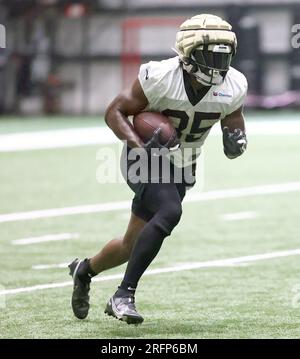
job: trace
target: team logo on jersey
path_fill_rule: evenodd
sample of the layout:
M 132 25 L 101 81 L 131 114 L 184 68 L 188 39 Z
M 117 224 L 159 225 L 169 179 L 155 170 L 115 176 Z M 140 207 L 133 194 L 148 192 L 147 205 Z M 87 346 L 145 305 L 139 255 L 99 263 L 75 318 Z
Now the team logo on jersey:
M 225 97 L 232 98 L 232 95 L 231 94 L 227 94 L 220 92 L 214 91 L 213 94 L 213 96 Z

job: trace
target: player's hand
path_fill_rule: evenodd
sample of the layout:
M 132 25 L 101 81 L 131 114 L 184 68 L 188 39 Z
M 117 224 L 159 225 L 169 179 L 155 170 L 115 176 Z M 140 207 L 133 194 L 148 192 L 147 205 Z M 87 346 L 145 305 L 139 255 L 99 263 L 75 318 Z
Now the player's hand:
M 145 143 L 143 147 L 148 151 L 152 153 L 156 153 L 155 149 L 156 151 L 157 149 L 157 154 L 162 154 L 158 152 L 161 150 L 164 149 L 165 152 L 171 152 L 177 150 L 180 146 L 180 141 L 176 138 L 170 138 L 168 142 L 167 143 L 163 145 L 161 144 L 159 139 L 161 131 L 161 128 L 159 128 L 154 131 L 152 138 L 146 143 Z M 168 147 L 170 143 L 172 143 L 172 147 Z
M 228 127 L 224 127 L 223 130 L 223 138 L 224 152 L 225 154 L 228 158 L 233 159 L 239 156 L 246 150 L 247 146 L 247 141 L 246 134 L 240 129 L 235 129 L 234 132 L 230 132 Z
M 160 143 L 159 138 L 159 136 L 161 132 L 161 128 L 157 128 L 154 132 L 152 138 L 147 142 L 143 146 L 145 150 L 149 151 L 152 149 L 160 149 L 165 147 Z

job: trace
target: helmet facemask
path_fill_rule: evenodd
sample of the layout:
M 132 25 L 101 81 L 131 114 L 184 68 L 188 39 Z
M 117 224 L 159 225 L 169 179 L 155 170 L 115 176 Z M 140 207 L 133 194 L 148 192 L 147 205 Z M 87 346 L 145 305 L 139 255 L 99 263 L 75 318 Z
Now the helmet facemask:
M 189 58 L 184 59 L 183 63 L 185 68 L 187 72 L 194 76 L 198 82 L 206 86 L 219 85 L 223 82 L 231 63 L 234 53 L 232 48 L 230 45 L 222 44 L 206 44 L 199 46 L 192 51 Z

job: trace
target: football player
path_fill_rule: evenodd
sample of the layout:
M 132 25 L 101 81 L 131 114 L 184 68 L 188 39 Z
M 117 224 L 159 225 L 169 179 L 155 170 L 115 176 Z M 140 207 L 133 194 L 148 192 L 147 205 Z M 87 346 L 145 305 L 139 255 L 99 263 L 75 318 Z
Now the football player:
M 180 27 L 176 37 L 176 48 L 177 56 L 158 62 L 152 61 L 140 67 L 138 77 L 130 88 L 118 95 L 109 106 L 105 115 L 106 123 L 121 141 L 126 141 L 125 153 L 134 148 L 145 148 L 147 151 L 154 147 L 160 147 L 158 131 L 146 145 L 137 134 L 128 118 L 145 110 L 159 112 L 169 117 L 176 128 L 181 147 L 172 158 L 172 171 L 188 170 L 194 176 L 196 158 L 212 126 L 220 121 L 223 134 L 224 153 L 230 160 L 238 157 L 246 150 L 247 142 L 243 113 L 243 104 L 247 90 L 247 82 L 244 75 L 230 66 L 237 49 L 237 40 L 230 24 L 217 16 L 206 14 L 201 14 L 188 19 Z M 135 291 L 142 275 L 158 253 L 165 238 L 170 235 L 175 226 L 179 223 L 182 212 L 181 204 L 187 188 L 192 185 L 183 179 L 179 184 L 174 181 L 163 183 L 133 183 L 127 175 L 127 183 L 135 193 L 132 203 L 131 217 L 125 234 L 108 242 L 98 254 L 91 258 L 81 261 L 76 259 L 69 265 L 74 284 L 72 298 L 72 308 L 76 317 L 82 319 L 88 315 L 90 282 L 92 277 L 108 269 L 128 262 L 124 277 L 115 293 L 109 300 L 105 310 L 107 314 L 131 324 L 139 324 L 144 320 L 135 307 Z M 196 149 L 196 156 L 183 157 L 185 147 Z

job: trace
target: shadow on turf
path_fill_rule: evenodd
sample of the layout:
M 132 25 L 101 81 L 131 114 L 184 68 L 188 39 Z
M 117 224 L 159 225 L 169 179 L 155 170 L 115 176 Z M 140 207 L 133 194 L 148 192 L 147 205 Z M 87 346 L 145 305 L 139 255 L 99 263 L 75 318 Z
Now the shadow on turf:
M 165 320 L 162 318 L 158 320 L 150 320 L 146 318 L 144 323 L 139 326 L 127 325 L 126 323 L 120 322 L 111 318 L 106 318 L 105 325 L 106 329 L 104 333 L 106 337 L 115 338 L 145 338 L 149 337 L 156 338 L 177 338 L 192 337 L 197 338 L 201 337 L 201 333 L 206 334 L 210 332 L 223 332 L 227 325 L 222 324 L 218 325 L 215 323 L 211 325 L 201 325 L 200 323 L 190 322 L 183 322 L 177 319 L 171 320 Z M 96 320 L 99 322 L 99 326 L 103 326 L 103 320 Z

